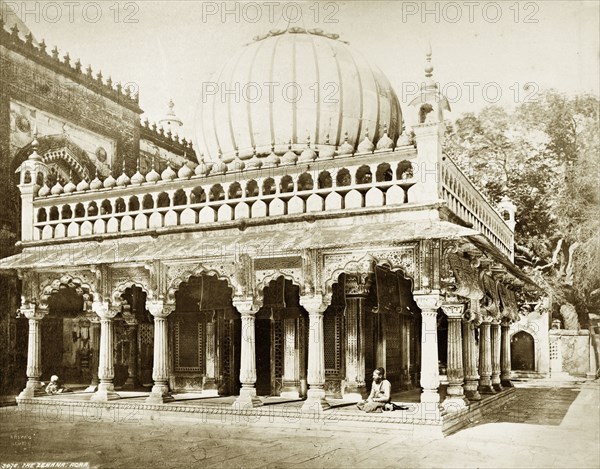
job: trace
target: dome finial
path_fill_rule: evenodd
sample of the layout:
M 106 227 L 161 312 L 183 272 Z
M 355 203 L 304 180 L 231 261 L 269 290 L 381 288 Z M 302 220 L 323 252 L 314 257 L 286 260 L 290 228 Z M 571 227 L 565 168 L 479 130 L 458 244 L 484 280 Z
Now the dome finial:
M 431 44 L 432 43 L 428 42 L 426 52 L 426 63 L 424 68 L 426 80 L 426 88 L 435 88 L 435 84 L 432 77 L 434 68 L 432 64 L 432 53 Z

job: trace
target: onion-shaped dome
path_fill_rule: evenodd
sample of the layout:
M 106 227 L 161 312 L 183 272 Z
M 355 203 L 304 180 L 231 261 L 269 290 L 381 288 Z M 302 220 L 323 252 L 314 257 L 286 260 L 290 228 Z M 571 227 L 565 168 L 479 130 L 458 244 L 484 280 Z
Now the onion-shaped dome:
M 99 179 L 98 174 L 96 171 L 96 176 L 94 180 L 91 181 L 90 185 L 90 189 L 93 190 L 97 190 L 102 188 L 103 186 L 102 181 Z
M 245 163 L 238 158 L 235 158 L 234 160 L 230 162 L 227 166 L 227 172 L 243 171 L 245 167 Z
M 348 155 L 353 153 L 354 152 L 354 148 L 348 141 L 348 137 L 347 132 L 345 138 L 345 139 L 342 145 L 338 148 L 337 153 L 339 155 Z
M 276 167 L 280 164 L 281 160 L 279 156 L 274 152 L 274 146 L 273 144 L 270 154 L 265 158 L 264 162 L 263 167 Z
M 205 176 L 210 173 L 210 168 L 203 159 L 201 159 L 198 165 L 195 169 L 195 175 L 200 176 Z
M 170 163 L 165 170 L 161 173 L 161 179 L 164 181 L 171 181 L 177 177 L 177 173 L 171 168 Z
M 322 146 L 318 146 L 319 153 L 318 157 L 322 160 L 326 159 L 330 159 L 334 158 L 335 154 L 335 148 L 330 145 L 329 135 L 326 135 L 325 144 Z
M 313 148 L 321 149 L 325 142 L 326 135 L 330 134 L 330 145 L 335 149 L 343 144 L 345 130 L 349 135 L 349 143 L 354 149 L 368 127 L 370 141 L 377 141 L 383 134 L 381 130 L 387 125 L 389 137 L 396 140 L 402 125 L 402 115 L 398 99 L 388 80 L 379 69 L 369 64 L 361 54 L 334 35 L 315 29 L 289 27 L 285 30 L 274 30 L 241 48 L 214 78 L 217 88 L 214 93 L 204 93 L 199 108 L 201 117 L 196 127 L 198 145 L 211 161 L 221 158 L 227 163 L 232 162 L 238 148 L 241 161 L 252 159 L 254 146 L 262 159 L 266 157 L 273 141 L 277 155 L 287 151 L 287 140 L 292 136 L 292 149 L 298 153 L 305 148 L 300 135 L 308 133 L 312 136 Z
M 310 162 L 314 161 L 317 157 L 317 155 L 315 151 L 311 148 L 310 147 L 310 136 L 307 140 L 307 146 L 302 152 L 298 161 L 303 162 Z
M 160 180 L 161 176 L 155 169 L 154 166 L 154 162 L 152 165 L 151 171 L 146 174 L 146 181 L 151 183 L 155 183 Z
M 139 165 L 136 172 L 131 178 L 131 184 L 136 185 L 141 185 L 144 181 L 145 183 L 145 178 L 143 174 L 139 171 Z
M 116 183 L 117 186 L 122 187 L 126 186 L 130 184 L 131 180 L 125 172 L 125 164 L 121 175 L 117 178 Z
M 68 194 L 69 193 L 75 192 L 77 190 L 77 186 L 71 181 L 73 180 L 69 180 L 63 189 L 63 192 Z
M 227 165 L 221 160 L 219 160 L 213 163 L 210 174 L 223 174 L 227 172 Z
M 388 150 L 393 148 L 394 142 L 388 135 L 387 133 L 387 129 L 384 130 L 384 135 L 381 137 L 377 143 L 376 148 L 378 150 Z
M 89 183 L 88 183 L 87 179 L 83 178 L 78 184 L 77 187 L 77 191 L 81 192 L 84 191 L 88 190 L 90 187 Z
M 246 162 L 246 169 L 248 170 L 261 168 L 263 164 L 263 162 L 258 156 L 256 153 L 256 149 L 254 149 L 254 153 L 252 158 Z
M 357 150 L 361 153 L 365 153 L 372 152 L 375 148 L 373 143 L 372 142 L 369 138 L 368 134 L 368 130 L 367 130 L 364 138 L 359 145 Z
M 281 161 L 282 164 L 294 164 L 297 162 L 298 158 L 297 154 L 292 150 L 292 143 L 290 139 L 288 146 L 288 149 L 284 155 L 282 156 Z
M 46 182 L 45 182 L 38 192 L 38 196 L 41 197 L 45 197 L 49 195 L 51 191 Z
M 115 187 L 116 183 L 116 181 L 112 175 L 113 174 L 109 174 L 109 176 L 104 180 L 103 185 L 104 188 L 111 188 Z
M 186 163 L 179 169 L 177 174 L 178 178 L 183 179 L 187 179 L 191 178 L 194 174 L 194 171 L 189 167 L 187 163 Z
M 58 180 L 55 185 L 51 188 L 51 194 L 54 195 L 58 195 L 62 193 L 63 193 L 63 187 Z

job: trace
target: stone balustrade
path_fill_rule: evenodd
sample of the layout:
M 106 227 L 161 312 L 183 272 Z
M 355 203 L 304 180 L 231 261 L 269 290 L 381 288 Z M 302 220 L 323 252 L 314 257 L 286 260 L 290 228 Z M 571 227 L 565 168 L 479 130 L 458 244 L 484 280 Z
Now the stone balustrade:
M 442 184 L 442 197 L 448 204 L 451 211 L 468 223 L 472 224 L 473 228 L 484 235 L 502 252 L 513 261 L 514 257 L 514 233 L 499 213 L 452 160 L 447 156 L 443 156 L 441 168 Z
M 219 175 L 207 168 L 208 174 L 196 174 L 186 166 L 176 174 L 170 167 L 160 175 L 154 171 L 141 178 L 122 176 L 108 181 L 79 185 L 68 183 L 63 187 L 42 188 L 34 200 L 34 240 L 47 240 L 116 233 L 247 219 L 388 206 L 420 201 L 416 193 L 419 187 L 412 170 L 416 153 L 414 147 L 408 146 L 393 151 L 341 157 L 329 160 L 281 165 L 275 167 L 225 171 Z

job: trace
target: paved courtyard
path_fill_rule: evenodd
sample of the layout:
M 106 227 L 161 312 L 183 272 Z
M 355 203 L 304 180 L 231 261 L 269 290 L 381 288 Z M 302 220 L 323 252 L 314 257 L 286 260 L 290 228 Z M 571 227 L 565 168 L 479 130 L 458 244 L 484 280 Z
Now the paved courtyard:
M 144 419 L 134 413 L 97 421 L 92 414 L 86 419 L 63 416 L 22 414 L 14 407 L 0 408 L 0 467 L 96 467 L 100 468 L 209 467 L 378 467 L 483 467 L 600 468 L 599 431 L 599 385 L 597 381 L 580 384 L 520 386 L 514 399 L 470 424 L 467 428 L 442 440 L 406 435 L 388 435 L 376 432 L 360 433 L 353 431 L 339 433 L 329 430 L 307 431 L 295 428 L 275 428 L 246 426 L 242 423 L 217 425 L 201 421 L 179 421 L 172 418 Z M 44 466 L 25 463 L 64 463 Z

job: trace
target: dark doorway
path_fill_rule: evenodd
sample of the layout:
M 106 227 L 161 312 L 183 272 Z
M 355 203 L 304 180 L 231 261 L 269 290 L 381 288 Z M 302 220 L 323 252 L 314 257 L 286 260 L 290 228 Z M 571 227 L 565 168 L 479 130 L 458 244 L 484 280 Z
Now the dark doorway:
M 529 371 L 535 371 L 535 353 L 534 340 L 531 334 L 524 331 L 521 331 L 514 334 L 511 339 L 511 366 L 512 370 Z
M 271 395 L 272 380 L 271 373 L 271 329 L 272 321 L 269 319 L 257 319 L 255 323 L 256 364 L 257 380 L 256 385 L 257 395 L 264 396 Z

